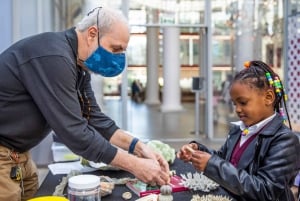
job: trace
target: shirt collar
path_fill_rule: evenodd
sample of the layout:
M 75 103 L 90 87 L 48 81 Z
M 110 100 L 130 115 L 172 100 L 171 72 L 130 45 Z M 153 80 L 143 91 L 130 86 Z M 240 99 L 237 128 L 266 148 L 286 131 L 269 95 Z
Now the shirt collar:
M 68 41 L 70 46 L 71 46 L 73 53 L 75 57 L 76 58 L 77 58 L 78 50 L 78 43 L 77 34 L 75 30 L 75 27 L 71 28 L 65 31 L 65 35 Z
M 249 127 L 248 126 L 249 134 L 247 135 L 250 135 L 257 132 L 258 131 L 264 126 L 268 123 L 276 116 L 276 111 L 274 114 L 267 118 L 261 121 L 256 124 Z M 237 121 L 235 122 L 231 122 L 231 124 L 239 126 L 241 131 L 242 131 L 246 128 L 245 124 L 241 121 Z

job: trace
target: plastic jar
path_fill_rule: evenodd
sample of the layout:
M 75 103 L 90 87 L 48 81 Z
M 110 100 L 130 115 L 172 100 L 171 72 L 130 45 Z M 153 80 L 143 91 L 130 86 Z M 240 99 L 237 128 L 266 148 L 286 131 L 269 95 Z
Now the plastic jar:
M 92 175 L 77 175 L 79 176 L 74 176 L 68 179 L 68 199 L 71 201 L 101 201 L 100 190 L 100 179 L 98 176 Z

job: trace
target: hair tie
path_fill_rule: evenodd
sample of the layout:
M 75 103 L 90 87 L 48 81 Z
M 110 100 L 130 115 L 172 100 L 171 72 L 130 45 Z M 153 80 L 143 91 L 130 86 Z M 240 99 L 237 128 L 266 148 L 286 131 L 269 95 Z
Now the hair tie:
M 245 68 L 249 68 L 251 63 L 250 61 L 246 61 L 245 63 L 244 61 L 244 66 Z

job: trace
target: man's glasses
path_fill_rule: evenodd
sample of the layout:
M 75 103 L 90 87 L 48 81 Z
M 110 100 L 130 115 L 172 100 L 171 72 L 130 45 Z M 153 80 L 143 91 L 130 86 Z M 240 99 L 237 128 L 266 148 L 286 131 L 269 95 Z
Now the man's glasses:
M 103 7 L 95 7 L 95 8 L 88 12 L 87 16 L 88 16 L 96 10 L 98 9 L 98 14 L 97 14 L 98 16 L 100 9 Z
M 97 21 L 96 22 L 98 30 L 99 30 L 99 22 L 98 21 L 99 17 L 99 13 L 102 7 L 97 7 L 93 9 L 89 12 L 88 12 L 87 16 L 88 16 L 96 10 L 98 9 L 97 16 Z M 98 46 L 100 46 L 99 40 L 100 36 L 99 31 L 98 32 Z

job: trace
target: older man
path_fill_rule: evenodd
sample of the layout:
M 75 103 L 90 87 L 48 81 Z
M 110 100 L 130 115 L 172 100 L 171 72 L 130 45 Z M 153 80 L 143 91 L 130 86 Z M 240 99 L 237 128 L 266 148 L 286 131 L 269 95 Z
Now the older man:
M 119 128 L 114 121 L 103 113 L 97 104 L 90 83 L 90 71 L 108 77 L 115 76 L 121 73 L 125 66 L 125 52 L 129 39 L 129 27 L 125 17 L 117 11 L 103 8 L 96 8 L 83 18 L 76 27 L 62 32 L 52 32 L 44 33 L 23 39 L 11 46 L 0 55 L 0 175 L 0 200 L 26 200 L 34 195 L 38 187 L 38 182 L 36 168 L 30 157 L 28 150 L 36 145 L 53 129 L 63 142 L 74 152 L 91 161 L 108 163 L 128 171 L 144 182 L 154 182 L 161 185 L 169 182 L 169 168 L 167 162 L 158 154 L 152 151 L 142 142 Z

